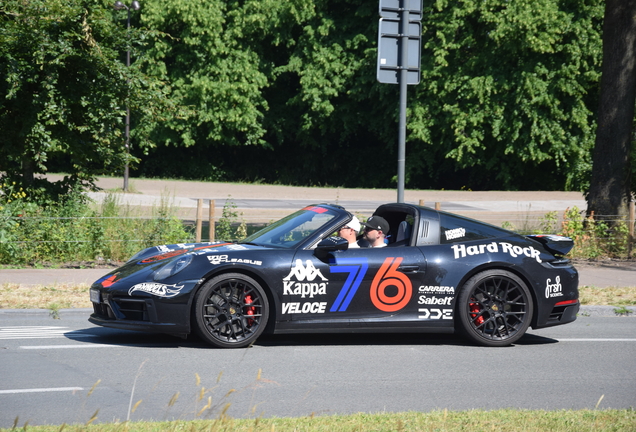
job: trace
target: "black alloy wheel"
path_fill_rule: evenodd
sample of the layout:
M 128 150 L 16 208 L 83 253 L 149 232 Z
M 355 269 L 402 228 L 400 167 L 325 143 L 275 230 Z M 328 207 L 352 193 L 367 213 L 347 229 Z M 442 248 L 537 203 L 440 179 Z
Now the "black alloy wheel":
M 495 347 L 510 345 L 522 337 L 528 328 L 532 318 L 533 304 L 531 295 L 525 283 L 517 276 L 507 271 L 501 270 L 489 270 L 477 274 L 467 281 L 460 292 L 457 304 L 457 313 L 459 317 L 460 330 L 466 337 L 480 345 Z
M 230 273 L 217 276 L 206 282 L 197 295 L 195 307 L 196 332 L 207 342 L 219 348 L 240 348 L 252 345 L 264 330 L 269 316 L 269 306 L 267 296 L 259 284 L 251 277 L 237 273 Z

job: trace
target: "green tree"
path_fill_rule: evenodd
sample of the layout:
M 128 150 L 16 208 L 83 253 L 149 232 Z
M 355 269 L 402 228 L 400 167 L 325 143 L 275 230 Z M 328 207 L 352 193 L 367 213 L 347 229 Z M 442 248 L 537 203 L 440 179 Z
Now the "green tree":
M 145 118 L 156 120 L 169 105 L 169 100 L 164 97 L 165 88 L 161 83 L 142 74 L 137 67 L 126 68 L 121 55 L 132 43 L 133 55 L 148 33 L 141 30 L 126 31 L 126 26 L 114 20 L 116 12 L 111 5 L 98 0 L 31 0 L 26 2 L 18 0 L 5 0 L 0 7 L 0 127 L 2 134 L 0 145 L 0 170 L 5 176 L 30 188 L 36 187 L 34 174 L 45 173 L 52 160 L 60 158 L 71 176 L 56 192 L 62 192 L 79 183 L 91 184 L 94 174 L 118 170 L 126 162 L 122 126 L 127 104 L 136 113 L 141 124 Z M 152 145 L 144 136 L 143 131 L 138 130 L 138 146 Z
M 412 185 L 419 176 L 443 187 L 458 187 L 502 189 L 584 189 L 590 169 L 590 150 L 593 144 L 594 117 L 601 51 L 600 28 L 603 10 L 601 0 L 537 0 L 532 2 L 495 0 L 425 1 L 423 28 L 422 83 L 415 88 L 409 102 L 409 147 L 407 151 L 407 164 Z
M 594 213 L 602 218 L 613 219 L 617 216 L 621 219 L 628 215 L 628 205 L 634 191 L 631 184 L 631 178 L 633 169 L 631 152 L 634 145 L 633 129 L 634 115 L 634 107 L 636 100 L 636 0 L 606 0 L 603 32 L 603 58 L 600 100 L 598 112 L 598 125 L 593 156 L 593 168 L 592 179 L 588 196 L 588 213 Z

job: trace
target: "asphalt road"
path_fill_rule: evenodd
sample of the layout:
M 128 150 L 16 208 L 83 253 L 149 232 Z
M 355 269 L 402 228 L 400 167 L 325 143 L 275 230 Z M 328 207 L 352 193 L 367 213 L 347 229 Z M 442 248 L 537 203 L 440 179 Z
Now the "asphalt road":
M 248 349 L 224 350 L 209 348 L 198 341 L 95 327 L 87 322 L 85 312 L 63 313 L 59 320 L 42 313 L 0 314 L 0 428 L 10 428 L 18 417 L 17 426 L 46 424 L 85 423 L 96 413 L 98 423 L 119 420 L 147 420 L 215 418 L 229 402 L 228 414 L 235 417 L 324 415 L 342 413 L 447 409 L 456 410 L 513 408 L 548 410 L 594 408 L 602 396 L 599 408 L 636 408 L 636 317 L 582 317 L 568 325 L 530 332 L 511 348 L 487 348 L 472 346 L 459 337 L 446 335 L 345 335 L 269 336 Z M 134 412 L 129 408 L 142 400 Z M 211 408 L 201 411 L 209 403 Z

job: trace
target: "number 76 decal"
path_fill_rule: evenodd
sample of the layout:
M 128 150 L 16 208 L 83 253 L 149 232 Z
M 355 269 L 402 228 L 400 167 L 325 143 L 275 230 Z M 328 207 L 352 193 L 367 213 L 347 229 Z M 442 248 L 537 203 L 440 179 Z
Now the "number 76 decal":
M 412 295 L 412 285 L 407 276 L 397 270 L 403 259 L 402 257 L 387 257 L 372 281 L 370 289 L 371 301 L 377 309 L 386 312 L 394 312 L 402 309 L 407 305 Z M 343 258 L 335 260 L 337 265 L 330 268 L 332 273 L 350 273 L 330 310 L 332 312 L 345 312 L 356 293 L 368 270 L 368 261 L 364 258 Z M 391 286 L 397 288 L 397 293 L 393 295 L 387 295 L 387 288 Z

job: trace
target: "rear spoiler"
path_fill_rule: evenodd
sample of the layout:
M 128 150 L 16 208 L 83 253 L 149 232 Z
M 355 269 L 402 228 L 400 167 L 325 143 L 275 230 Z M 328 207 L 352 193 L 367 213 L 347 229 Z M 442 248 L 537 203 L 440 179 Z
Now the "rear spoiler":
M 563 256 L 567 254 L 574 246 L 574 242 L 571 238 L 557 235 L 527 235 L 526 237 L 533 239 L 541 243 L 551 252 L 555 254 Z

